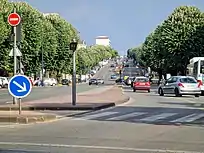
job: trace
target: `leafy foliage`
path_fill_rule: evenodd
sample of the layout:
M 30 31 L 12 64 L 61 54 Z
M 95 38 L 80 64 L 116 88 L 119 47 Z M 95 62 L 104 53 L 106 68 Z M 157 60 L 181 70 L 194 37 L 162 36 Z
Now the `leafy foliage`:
M 21 43 L 19 46 L 23 56 L 22 58 L 22 62 L 24 66 L 26 75 L 30 75 L 32 73 L 36 74 L 40 71 L 42 67 L 51 74 L 56 73 L 54 74 L 60 75 L 61 73 L 65 73 L 70 74 L 72 71 L 72 51 L 69 50 L 69 45 L 74 38 L 79 42 L 80 38 L 76 29 L 68 22 L 58 15 L 53 14 L 47 15 L 44 14 L 35 9 L 28 4 L 24 2 L 10 2 L 7 0 L 0 0 L 0 4 L 3 9 L 0 10 L 0 49 L 0 76 L 5 75 L 13 71 L 13 58 L 9 57 L 9 53 L 12 48 L 13 43 L 10 39 L 12 31 L 11 26 L 7 22 L 7 18 L 9 14 L 13 11 L 15 6 L 17 12 L 21 15 L 22 21 L 22 38 Z M 91 68 L 97 65 L 101 60 L 117 56 L 118 52 L 109 47 L 101 46 L 91 46 L 93 47 L 82 48 L 76 51 L 76 62 L 77 72 L 83 74 L 87 72 Z
M 185 74 L 188 63 L 190 59 L 196 56 L 204 56 L 203 48 L 204 50 L 204 13 L 199 10 L 198 8 L 190 6 L 182 6 L 175 9 L 171 15 L 160 25 L 155 29 L 155 31 L 148 36 L 142 46 L 142 49 L 137 47 L 128 51 L 128 56 L 133 57 L 137 55 L 141 61 L 142 59 L 146 66 L 150 66 L 153 70 L 162 72 L 163 73 L 170 73 L 175 76 L 179 71 Z M 138 49 L 140 51 L 138 54 Z

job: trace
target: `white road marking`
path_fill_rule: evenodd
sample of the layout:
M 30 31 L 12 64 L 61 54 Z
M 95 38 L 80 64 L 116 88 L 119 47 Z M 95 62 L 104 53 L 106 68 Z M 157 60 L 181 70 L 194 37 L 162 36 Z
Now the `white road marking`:
M 100 113 L 89 115 L 84 116 L 86 117 L 82 117 L 82 119 L 91 119 L 101 117 L 107 116 L 119 113 L 117 112 L 103 112 L 101 113 Z
M 141 119 L 139 120 L 143 121 L 152 122 L 157 120 L 166 118 L 172 116 L 176 115 L 178 113 L 162 113 L 158 115 L 155 115 Z
M 123 147 L 106 146 L 86 145 L 76 145 L 60 144 L 53 144 L 47 143 L 49 144 L 43 143 L 32 143 L 10 142 L 0 142 L 0 145 L 4 145 L 21 146 L 30 146 L 47 147 L 58 147 L 69 148 L 80 148 L 91 149 L 112 150 L 127 151 L 144 152 L 151 152 L 170 153 L 188 153 L 201 153 L 203 152 L 192 151 L 176 150 L 160 149 L 155 149 L 139 148 Z
M 204 117 L 204 114 L 190 114 L 190 115 L 183 117 L 172 121 L 170 121 L 174 123 L 177 122 L 192 122 L 203 117 Z
M 123 120 L 129 118 L 138 116 L 146 114 L 145 112 L 134 112 L 132 113 L 121 115 L 107 119 L 105 120 Z
M 8 101 L 4 103 L 8 104 L 11 104 L 13 102 L 11 101 Z

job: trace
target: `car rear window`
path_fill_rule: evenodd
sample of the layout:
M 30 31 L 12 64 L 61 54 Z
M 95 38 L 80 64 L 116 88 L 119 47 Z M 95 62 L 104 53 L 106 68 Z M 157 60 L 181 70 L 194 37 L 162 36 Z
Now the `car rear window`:
M 197 81 L 193 78 L 181 78 L 180 81 L 182 83 L 197 83 Z
M 148 79 L 146 78 L 138 78 L 137 77 L 136 82 L 148 82 Z

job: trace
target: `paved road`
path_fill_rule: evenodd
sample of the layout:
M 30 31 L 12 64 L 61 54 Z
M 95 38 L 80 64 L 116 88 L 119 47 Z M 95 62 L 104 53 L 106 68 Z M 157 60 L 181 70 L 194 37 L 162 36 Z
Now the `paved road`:
M 45 98 L 58 96 L 67 94 L 71 94 L 71 86 L 58 86 L 54 87 L 39 87 L 33 88 L 31 94 L 27 97 L 23 99 L 24 103 L 26 101 L 30 101 L 34 100 L 43 99 Z M 113 73 L 109 72 L 109 65 L 107 65 L 96 73 L 96 77 L 99 78 L 103 78 L 104 80 L 104 85 L 113 85 L 114 83 L 114 81 L 110 81 L 109 79 L 111 74 Z M 7 90 L 0 90 L 0 104 L 11 103 L 12 103 L 12 98 L 8 92 Z M 97 86 L 95 85 L 89 86 L 88 84 L 84 83 L 85 84 L 81 84 L 77 85 L 77 92 L 81 92 L 89 90 L 100 87 L 104 86 L 102 85 Z
M 16 149 L 39 150 L 47 152 L 54 152 L 91 153 L 152 153 L 156 152 L 167 153 L 166 149 L 170 152 L 177 152 L 196 153 L 204 151 L 204 133 L 203 122 L 204 112 L 201 107 L 194 104 L 203 102 L 203 97 L 197 98 L 189 96 L 176 98 L 172 96 L 165 97 L 161 97 L 155 94 L 154 88 L 151 93 L 143 92 L 139 92 L 133 93 L 129 87 L 124 88 L 124 93 L 131 97 L 131 102 L 112 108 L 78 116 L 79 117 L 66 118 L 53 122 L 30 125 L 13 125 L 0 127 L 0 148 L 5 149 Z
M 151 91 L 151 93 L 143 92 L 138 92 L 134 93 L 130 87 L 125 87 L 124 92 L 129 95 L 132 99 L 133 103 L 129 105 L 121 106 L 97 112 L 90 113 L 83 116 L 79 116 L 80 119 L 86 120 L 109 121 L 123 121 L 133 123 L 143 123 L 163 125 L 165 124 L 169 125 L 182 124 L 195 124 L 199 125 L 204 123 L 204 110 L 201 105 L 204 105 L 204 97 L 196 98 L 192 96 L 187 96 L 176 98 L 178 97 L 170 96 L 161 97 L 156 94 L 156 90 L 154 87 Z

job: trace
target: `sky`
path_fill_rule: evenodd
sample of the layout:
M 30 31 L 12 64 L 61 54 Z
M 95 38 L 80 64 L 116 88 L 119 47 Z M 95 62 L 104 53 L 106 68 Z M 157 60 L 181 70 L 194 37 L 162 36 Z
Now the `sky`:
M 198 7 L 202 11 L 204 12 L 204 0 L 23 0 L 35 8 L 44 13 L 58 13 L 65 19 L 75 27 L 80 33 L 81 39 L 85 40 L 88 45 L 95 44 L 95 37 L 102 35 L 109 36 L 111 41 L 111 45 L 114 49 L 118 50 L 121 55 L 125 54 L 128 49 L 139 45 L 144 42 L 145 38 L 164 20 L 172 13 L 175 8 L 184 5 L 190 5 Z

